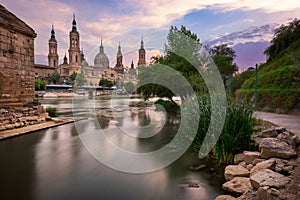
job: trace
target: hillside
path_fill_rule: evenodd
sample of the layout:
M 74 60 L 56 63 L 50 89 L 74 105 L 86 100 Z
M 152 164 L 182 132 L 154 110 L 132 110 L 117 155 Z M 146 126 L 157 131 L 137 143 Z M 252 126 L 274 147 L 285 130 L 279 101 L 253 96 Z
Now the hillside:
M 300 37 L 278 53 L 275 58 L 259 66 L 258 73 L 258 85 L 257 106 L 259 110 L 282 113 L 289 113 L 300 114 Z M 233 88 L 236 87 L 235 96 L 240 99 L 252 102 L 254 95 L 255 73 L 254 71 L 248 71 L 241 74 L 233 83 Z

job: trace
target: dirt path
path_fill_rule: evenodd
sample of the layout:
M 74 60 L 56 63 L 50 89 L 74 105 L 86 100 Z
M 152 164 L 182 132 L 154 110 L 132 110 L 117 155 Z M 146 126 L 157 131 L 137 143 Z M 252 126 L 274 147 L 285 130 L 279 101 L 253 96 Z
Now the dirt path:
M 279 126 L 283 126 L 291 132 L 295 133 L 296 134 L 300 137 L 300 116 L 293 115 L 279 114 L 274 113 L 262 112 L 257 111 L 257 112 L 254 113 L 254 117 L 261 119 L 265 121 L 268 121 Z

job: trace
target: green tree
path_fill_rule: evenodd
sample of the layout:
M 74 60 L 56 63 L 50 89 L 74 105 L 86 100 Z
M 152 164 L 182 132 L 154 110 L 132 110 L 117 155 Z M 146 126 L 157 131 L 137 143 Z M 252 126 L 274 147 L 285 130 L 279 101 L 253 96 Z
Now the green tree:
M 300 39 L 300 20 L 296 19 L 294 19 L 294 20 L 288 23 L 288 25 L 282 25 L 278 28 L 275 31 L 275 33 L 273 38 L 271 41 L 271 45 L 263 52 L 267 55 L 268 59 L 268 62 L 273 60 L 285 49 L 292 43 Z
M 232 76 L 234 73 L 238 71 L 238 67 L 237 67 L 236 63 L 233 62 L 236 55 L 235 51 L 226 44 L 222 44 L 212 47 L 209 51 L 209 52 L 219 70 L 222 76 L 223 77 L 228 75 Z
M 124 87 L 128 94 L 132 94 L 135 90 L 135 86 L 133 82 L 126 82 L 125 84 L 124 82 Z
M 48 80 L 48 84 L 49 83 L 57 84 L 58 83 L 60 78 L 60 74 L 58 72 L 54 72 L 53 75 L 52 73 Z
M 170 71 L 161 67 L 162 65 L 167 66 L 171 68 L 175 71 L 179 73 L 189 82 L 179 86 L 177 85 L 176 91 L 180 91 L 180 96 L 183 100 L 188 96 L 190 91 L 185 89 L 191 85 L 196 92 L 206 92 L 206 86 L 198 71 L 194 66 L 200 66 L 199 59 L 199 52 L 201 48 L 201 44 L 199 39 L 196 34 L 193 33 L 184 26 L 182 26 L 179 30 L 176 26 L 172 26 L 168 34 L 167 39 L 167 43 L 165 46 L 165 55 L 158 57 L 153 57 L 150 66 L 144 67 L 139 67 L 138 80 L 138 92 L 142 94 L 144 99 L 146 99 L 152 96 L 165 97 L 169 98 L 172 102 L 172 98 L 175 94 L 169 89 L 161 85 L 153 84 L 158 80 L 165 80 L 165 82 L 173 83 L 175 81 Z M 148 84 L 142 84 L 147 82 Z
M 112 87 L 113 86 L 113 82 L 105 78 L 101 78 L 99 82 L 99 86 L 108 87 Z
M 35 90 L 37 91 L 44 90 L 42 91 L 46 90 L 46 82 L 43 80 L 39 79 L 35 79 Z
M 76 78 L 77 74 L 78 73 L 74 72 L 69 76 L 69 78 L 71 85 L 74 85 L 75 83 Z
M 77 73 L 76 80 L 75 79 L 75 84 L 80 87 L 81 86 L 83 86 L 86 82 L 86 80 L 83 73 L 81 72 L 82 73 Z

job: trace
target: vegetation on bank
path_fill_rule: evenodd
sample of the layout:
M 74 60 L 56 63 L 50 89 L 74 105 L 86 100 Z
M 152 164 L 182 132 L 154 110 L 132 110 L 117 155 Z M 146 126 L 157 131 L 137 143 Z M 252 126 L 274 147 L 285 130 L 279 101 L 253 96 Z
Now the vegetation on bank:
M 57 108 L 53 107 L 47 107 L 46 109 L 46 113 L 47 111 L 49 115 L 51 117 L 57 117 L 58 115 Z
M 166 110 L 168 112 L 176 113 L 179 112 L 180 108 L 177 104 L 167 100 L 165 100 L 160 99 L 158 100 L 153 104 L 158 105 L 159 105 L 163 107 L 165 111 Z M 160 110 L 160 107 L 158 106 L 155 107 L 157 108 L 155 109 Z
M 295 19 L 286 26 L 281 26 L 276 32 L 270 46 L 266 49 L 265 53 L 268 57 L 268 61 L 258 67 L 258 79 L 257 102 L 258 109 L 268 111 L 272 111 L 286 113 L 290 111 L 299 103 L 300 95 L 300 20 Z M 232 85 L 235 96 L 239 99 L 245 101 L 252 101 L 254 95 L 255 71 L 251 70 L 247 70 L 233 79 Z
M 251 138 L 254 128 L 255 120 L 252 116 L 252 109 L 249 105 L 237 103 L 233 99 L 229 98 L 227 101 L 226 116 L 225 122 L 220 136 L 215 144 L 213 149 L 207 157 L 214 159 L 216 159 L 219 164 L 232 164 L 235 154 L 243 152 L 245 150 L 249 150 L 253 148 Z M 208 145 L 203 143 L 205 137 L 210 124 L 211 118 L 211 108 L 210 99 L 206 96 L 199 96 L 198 98 L 200 113 L 200 119 L 197 134 L 193 141 L 191 149 L 198 152 L 203 145 Z

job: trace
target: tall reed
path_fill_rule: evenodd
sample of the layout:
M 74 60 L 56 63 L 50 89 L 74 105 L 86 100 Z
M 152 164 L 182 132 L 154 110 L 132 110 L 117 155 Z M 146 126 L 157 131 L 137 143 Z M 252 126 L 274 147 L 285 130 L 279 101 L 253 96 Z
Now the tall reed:
M 224 125 L 220 136 L 218 140 L 213 149 L 208 156 L 217 159 L 219 164 L 229 164 L 233 163 L 234 155 L 243 151 L 248 150 L 252 148 L 251 135 L 253 131 L 255 120 L 252 116 L 252 110 L 250 106 L 244 104 L 240 104 L 236 102 L 231 98 L 227 100 L 226 117 Z M 202 145 L 204 139 L 210 123 L 211 113 L 211 106 L 209 98 L 205 96 L 199 96 L 198 98 L 200 113 L 200 118 L 197 135 L 195 137 L 191 147 L 194 150 L 199 151 Z

